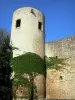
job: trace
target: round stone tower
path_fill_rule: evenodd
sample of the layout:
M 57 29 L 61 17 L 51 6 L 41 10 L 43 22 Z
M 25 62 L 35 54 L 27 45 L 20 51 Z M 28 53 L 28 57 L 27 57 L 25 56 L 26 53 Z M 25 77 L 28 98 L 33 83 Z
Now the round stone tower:
M 13 54 L 13 56 L 17 56 L 18 54 L 22 54 L 24 52 L 31 52 L 35 53 L 39 55 L 43 58 L 44 56 L 44 15 L 38 10 L 34 8 L 28 7 L 23 7 L 25 8 L 21 8 L 15 11 L 13 15 L 12 26 L 11 34 L 11 38 L 13 46 L 15 46 L 19 48 L 19 51 L 15 51 Z
M 31 7 L 25 7 L 23 8 L 18 9 L 14 12 L 13 17 L 12 23 L 11 38 L 12 44 L 13 46 L 18 48 L 20 50 L 14 50 L 13 53 L 13 57 L 15 57 L 22 54 L 26 52 L 30 52 L 35 53 L 41 57 L 44 58 L 44 31 L 45 33 L 44 24 L 44 17 L 43 13 L 36 9 Z M 37 88 L 39 98 L 43 98 L 44 96 L 44 77 L 40 76 L 36 77 L 39 78 L 39 82 L 35 83 L 38 85 Z

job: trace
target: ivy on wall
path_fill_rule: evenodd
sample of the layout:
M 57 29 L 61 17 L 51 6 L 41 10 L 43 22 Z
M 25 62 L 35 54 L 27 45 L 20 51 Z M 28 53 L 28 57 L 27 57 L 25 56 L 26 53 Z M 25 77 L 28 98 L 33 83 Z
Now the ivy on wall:
M 25 85 L 25 87 L 28 87 L 28 91 L 30 100 L 32 100 L 34 97 L 34 91 L 36 90 L 37 93 L 36 85 L 35 87 L 34 81 L 34 77 L 37 75 L 41 74 L 45 74 L 45 72 L 46 72 L 44 67 L 46 67 L 46 69 L 54 69 L 58 70 L 62 69 L 65 64 L 64 61 L 67 59 L 55 57 L 49 57 L 45 56 L 45 60 L 41 58 L 41 57 L 34 53 L 28 52 L 24 54 L 13 58 L 12 62 L 13 66 L 13 70 L 15 73 L 15 77 L 13 83 L 14 83 L 13 85 L 17 87 L 19 87 L 21 85 Z M 29 75 L 29 80 L 28 77 L 24 77 L 24 74 Z M 36 99 L 38 97 L 36 96 L 35 96 Z
M 65 64 L 66 65 L 65 61 L 69 60 L 67 59 L 69 58 L 58 58 L 57 56 L 55 57 L 49 57 L 45 56 L 46 65 L 46 69 L 52 69 L 59 70 L 64 69 Z
M 15 73 L 15 77 L 13 82 L 14 84 L 12 85 L 19 87 L 19 85 L 21 85 L 25 84 L 25 86 L 27 86 L 29 90 L 28 93 L 29 91 L 29 95 L 33 94 L 34 91 L 36 91 L 36 87 L 34 83 L 34 77 L 39 74 L 44 74 L 45 73 L 44 66 L 44 61 L 41 57 L 34 53 L 28 52 L 25 54 L 21 55 L 17 57 L 14 57 L 12 61 L 13 66 L 13 70 Z M 29 75 L 29 79 L 24 77 L 23 78 L 24 74 L 28 75 L 27 74 Z M 38 97 L 34 95 L 35 97 L 35 98 Z M 34 97 L 30 97 L 30 98 L 34 98 Z
M 13 62 L 12 62 L 14 65 L 13 70 L 17 72 L 18 73 L 23 73 L 21 74 L 26 73 L 31 73 L 32 72 L 42 74 L 44 71 L 44 62 L 42 58 L 34 53 L 32 53 L 28 52 L 28 53 L 21 55 L 17 57 L 14 57 Z

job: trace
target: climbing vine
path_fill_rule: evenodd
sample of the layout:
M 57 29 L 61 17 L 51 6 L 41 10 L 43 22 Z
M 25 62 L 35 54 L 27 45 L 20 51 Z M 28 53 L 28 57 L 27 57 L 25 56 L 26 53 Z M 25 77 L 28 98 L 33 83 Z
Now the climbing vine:
M 20 85 L 23 86 L 27 87 L 28 89 L 28 94 L 27 99 L 29 96 L 30 100 L 34 100 L 32 99 L 37 98 L 37 92 L 34 96 L 34 91 L 38 92 L 37 91 L 37 89 L 35 84 L 34 83 L 34 79 L 36 76 L 37 75 L 41 74 L 45 74 L 46 70 L 44 69 L 54 69 L 58 70 L 62 69 L 65 64 L 64 61 L 65 60 L 67 59 L 55 57 L 49 57 L 45 56 L 45 59 L 42 59 L 41 57 L 34 53 L 28 52 L 24 54 L 13 58 L 12 61 L 13 66 L 13 70 L 15 73 L 15 77 L 13 82 L 13 86 L 16 87 L 17 90 Z M 15 93 L 16 95 L 16 92 Z M 25 96 L 26 98 L 26 95 Z
M 29 95 L 31 95 L 30 98 L 32 98 L 30 100 L 35 97 L 31 97 L 33 96 L 32 95 L 33 94 L 35 96 L 33 93 L 34 93 L 35 90 L 36 92 L 36 87 L 34 83 L 34 77 L 39 74 L 44 74 L 45 73 L 44 70 L 45 72 L 44 67 L 44 61 L 41 57 L 34 53 L 28 52 L 25 54 L 21 55 L 17 57 L 14 57 L 12 61 L 13 66 L 13 70 L 15 73 L 15 78 L 13 82 L 15 83 L 13 85 L 15 86 L 16 84 L 16 87 L 20 87 L 18 86 L 21 85 L 26 84 L 24 85 L 28 86 L 29 91 Z M 37 97 L 36 95 L 35 99 Z M 26 76 L 27 75 L 29 76 Z

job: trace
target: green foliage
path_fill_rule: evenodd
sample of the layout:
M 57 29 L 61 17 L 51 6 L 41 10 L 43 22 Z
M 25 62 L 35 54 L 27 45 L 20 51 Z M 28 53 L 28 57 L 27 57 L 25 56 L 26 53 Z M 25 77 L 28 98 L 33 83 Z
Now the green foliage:
M 2 85 L 6 85 L 4 86 L 8 85 L 6 86 L 10 85 L 7 83 L 9 82 L 4 80 L 7 80 L 9 77 L 11 72 L 10 61 L 10 48 L 9 44 L 10 40 L 9 36 L 7 35 L 7 31 L 3 30 L 5 29 L 0 29 L 0 85 L 3 79 L 3 81 L 4 81 Z M 7 77 L 6 78 L 6 76 L 7 76 Z M 10 82 L 10 79 L 9 80 Z
M 13 82 L 14 84 L 12 85 L 16 86 L 19 85 L 17 86 L 25 84 L 25 87 L 28 87 L 28 93 L 30 97 L 30 99 L 31 100 L 31 98 L 34 98 L 34 96 L 31 96 L 34 94 L 33 91 L 36 91 L 36 87 L 33 80 L 34 77 L 39 74 L 44 74 L 44 60 L 39 56 L 34 53 L 28 52 L 27 53 L 19 56 L 15 57 L 12 59 L 13 69 L 15 73 L 15 77 Z M 25 73 L 29 74 L 30 80 L 30 81 L 27 79 L 23 77 L 23 74 Z
M 63 58 L 53 57 L 45 57 L 46 63 L 46 68 L 49 69 L 54 69 L 59 70 L 65 68 L 62 66 L 66 65 L 65 60 L 67 60 L 67 58 Z
M 15 72 L 23 74 L 24 73 L 29 73 L 30 74 L 32 72 L 41 74 L 44 73 L 44 62 L 42 58 L 34 53 L 31 53 L 29 52 L 27 53 L 14 58 L 13 61 L 14 66 L 13 69 Z
M 19 75 L 15 74 L 15 79 L 13 81 L 13 86 L 16 86 L 19 85 L 17 86 L 21 85 L 25 85 L 26 87 L 30 84 L 29 83 L 28 79 L 23 77 L 22 75 L 18 74 Z
M 16 87 L 18 83 L 18 86 L 21 85 L 25 84 L 26 87 L 28 87 L 28 91 L 30 96 L 31 99 L 31 97 L 33 94 L 32 95 L 33 90 L 36 91 L 37 91 L 36 87 L 33 80 L 31 78 L 30 82 L 29 80 L 24 78 L 22 75 L 25 73 L 30 74 L 28 75 L 32 78 L 33 77 L 34 79 L 35 75 L 42 74 L 46 73 L 45 72 L 44 67 L 45 67 L 45 63 L 46 63 L 46 68 L 59 70 L 62 69 L 65 64 L 65 62 L 63 62 L 67 59 L 55 57 L 45 57 L 45 62 L 44 59 L 43 59 L 39 56 L 34 53 L 28 52 L 24 54 L 13 58 L 12 63 L 13 61 L 13 70 L 14 70 L 16 74 L 15 75 L 14 84 L 16 84 Z M 38 97 L 34 95 L 32 98 L 35 98 Z M 34 76 L 33 74 L 34 72 Z
M 12 88 L 10 80 L 11 69 L 12 70 L 10 66 L 10 45 L 9 47 L 10 38 L 7 31 L 3 29 L 0 29 L 0 99 L 3 100 L 1 99 L 3 95 L 4 96 L 6 92 L 7 95 L 8 91 L 11 91 L 11 86 Z M 10 92 L 9 96 L 11 94 Z

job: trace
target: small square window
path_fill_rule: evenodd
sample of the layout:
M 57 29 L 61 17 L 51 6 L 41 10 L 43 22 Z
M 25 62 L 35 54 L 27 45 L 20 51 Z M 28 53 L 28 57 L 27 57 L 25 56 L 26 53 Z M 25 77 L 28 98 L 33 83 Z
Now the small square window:
M 21 21 L 19 18 L 16 22 L 16 28 L 19 27 L 20 27 Z
M 38 24 L 38 29 L 42 30 L 42 23 L 40 21 Z

